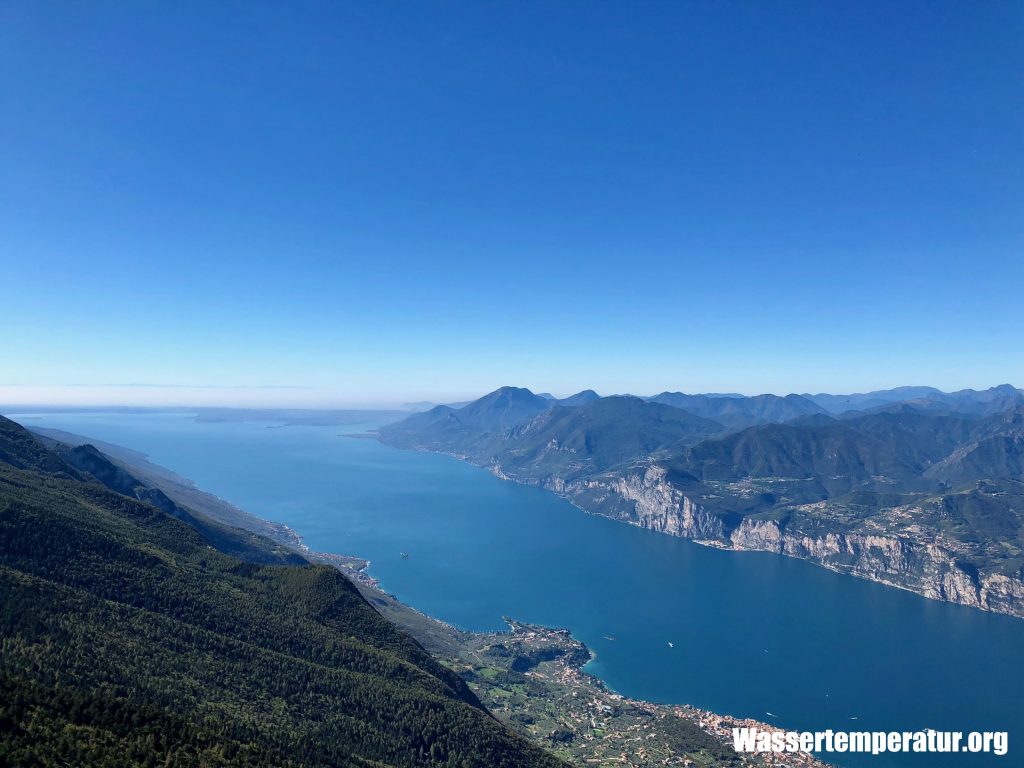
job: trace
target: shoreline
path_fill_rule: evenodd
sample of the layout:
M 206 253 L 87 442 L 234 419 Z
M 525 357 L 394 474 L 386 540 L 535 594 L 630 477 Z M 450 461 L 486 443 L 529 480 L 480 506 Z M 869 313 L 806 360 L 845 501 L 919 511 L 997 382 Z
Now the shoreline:
M 732 751 L 732 728 L 755 728 L 772 732 L 786 732 L 786 728 L 760 720 L 715 712 L 685 703 L 659 703 L 631 697 L 614 690 L 598 675 L 585 668 L 599 657 L 597 652 L 572 634 L 568 628 L 537 625 L 504 616 L 508 628 L 503 630 L 478 631 L 460 628 L 401 601 L 367 572 L 372 561 L 357 556 L 317 551 L 305 544 L 300 533 L 288 525 L 259 519 L 283 533 L 278 541 L 313 562 L 337 568 L 355 583 L 366 599 L 383 615 L 419 641 L 431 654 L 457 671 L 462 667 L 470 671 L 465 659 L 474 655 L 477 648 L 486 649 L 512 641 L 521 644 L 532 653 L 555 647 L 560 653 L 547 663 L 552 670 L 526 672 L 546 680 L 557 679 L 559 686 L 574 689 L 575 694 L 583 693 L 600 702 L 597 709 L 625 707 L 653 718 L 675 717 L 707 734 Z M 831 765 L 810 754 L 733 754 L 745 765 L 802 768 L 827 768 Z M 501 707 L 503 696 L 488 697 L 485 686 L 470 684 L 490 711 Z M 501 719 L 518 731 L 513 715 Z M 538 734 L 526 733 L 536 740 Z M 439 640 L 438 634 L 449 636 Z
M 962 599 L 955 599 L 906 584 L 884 574 L 863 571 L 854 566 L 846 566 L 811 556 L 806 556 L 789 551 L 738 545 L 730 539 L 726 541 L 702 538 L 669 532 L 639 521 L 605 514 L 585 508 L 564 492 L 546 485 L 544 481 L 526 480 L 507 474 L 500 465 L 479 463 L 468 455 L 419 447 L 398 447 L 382 442 L 382 444 L 400 450 L 408 450 L 450 457 L 468 465 L 484 470 L 501 480 L 546 491 L 564 500 L 581 512 L 657 533 L 687 540 L 704 547 L 739 553 L 746 552 L 762 552 L 805 562 L 835 573 L 852 577 L 904 591 L 925 599 L 970 608 L 988 613 L 1020 619 L 1024 619 L 1024 605 L 1016 606 L 1014 610 L 966 599 L 964 589 L 951 590 Z M 896 542 L 910 546 L 916 543 L 892 533 L 889 537 Z

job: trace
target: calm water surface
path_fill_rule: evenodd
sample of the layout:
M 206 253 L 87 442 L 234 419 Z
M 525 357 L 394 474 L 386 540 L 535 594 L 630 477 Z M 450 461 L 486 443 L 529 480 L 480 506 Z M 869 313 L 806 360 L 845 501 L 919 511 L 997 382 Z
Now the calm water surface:
M 391 449 L 371 440 L 343 437 L 342 432 L 362 433 L 367 427 L 276 427 L 264 423 L 204 424 L 182 414 L 56 413 L 18 417 L 26 426 L 52 426 L 135 449 L 258 516 L 289 524 L 313 549 L 368 557 L 371 574 L 402 601 L 461 627 L 477 630 L 503 629 L 502 616 L 568 628 L 598 654 L 589 669 L 624 695 L 661 702 L 685 703 L 796 729 L 877 730 L 1010 730 L 1010 751 L 1006 757 L 955 755 L 830 759 L 845 765 L 1024 766 L 1024 621 L 937 602 L 771 554 L 723 552 L 582 513 L 552 494 L 498 480 L 485 471 L 442 456 Z

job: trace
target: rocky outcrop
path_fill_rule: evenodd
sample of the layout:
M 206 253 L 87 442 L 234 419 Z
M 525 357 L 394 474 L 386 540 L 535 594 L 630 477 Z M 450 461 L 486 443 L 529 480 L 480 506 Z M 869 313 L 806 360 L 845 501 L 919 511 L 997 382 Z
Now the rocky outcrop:
M 746 518 L 728 534 L 726 543 L 732 549 L 766 551 L 812 561 L 832 569 L 913 591 L 926 597 L 1024 617 L 1024 581 L 1001 574 L 982 574 L 969 564 L 962 562 L 954 552 L 934 542 L 914 540 L 905 537 L 847 532 L 812 535 L 788 529 L 778 521 Z M 677 517 L 679 525 L 659 525 L 658 529 L 667 532 L 688 530 L 685 523 L 693 517 L 692 505 L 687 498 L 684 503 L 661 510 L 661 517 Z M 638 524 L 645 525 L 648 515 L 638 515 Z M 675 535 L 690 535 L 682 532 Z
M 666 479 L 666 472 L 662 467 L 650 466 L 641 474 L 631 474 L 616 478 L 610 484 L 610 490 L 634 505 L 635 519 L 631 521 L 643 527 L 672 535 L 706 541 L 719 541 L 725 539 L 725 526 L 720 516 L 692 501 Z
M 721 513 L 694 501 L 669 481 L 666 470 L 654 464 L 621 475 L 567 482 L 559 478 L 529 482 L 561 494 L 586 511 L 608 516 L 665 534 L 694 539 L 700 543 L 738 550 L 766 551 L 814 562 L 831 569 L 912 591 L 926 597 L 1024 617 L 1024 580 L 1002 574 L 982 574 L 948 548 L 933 541 L 879 533 L 835 532 L 814 535 L 788 527 L 783 521 L 748 517 L 730 529 Z M 495 465 L 491 471 L 505 479 L 518 481 Z
M 735 549 L 768 551 L 817 562 L 834 570 L 846 572 L 891 585 L 908 589 L 934 599 L 946 600 L 981 608 L 992 608 L 985 600 L 983 582 L 975 570 L 958 562 L 954 554 L 937 544 L 915 541 L 897 536 L 851 533 L 830 533 L 818 536 L 787 530 L 776 521 L 745 519 L 729 536 L 730 545 Z

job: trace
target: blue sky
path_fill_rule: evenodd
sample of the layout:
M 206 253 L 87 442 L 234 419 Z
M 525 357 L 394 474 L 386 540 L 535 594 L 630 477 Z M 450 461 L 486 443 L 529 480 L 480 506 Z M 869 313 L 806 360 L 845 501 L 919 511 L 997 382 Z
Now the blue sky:
M 1024 7 L 1020 3 L 436 2 L 173 2 L 22 3 L 0 4 L 0 271 L 4 286 L 0 402 L 130 402 L 342 405 L 462 398 L 509 382 L 562 394 L 591 386 L 599 391 L 854 391 L 912 383 L 954 388 L 1024 382 L 1024 251 Z

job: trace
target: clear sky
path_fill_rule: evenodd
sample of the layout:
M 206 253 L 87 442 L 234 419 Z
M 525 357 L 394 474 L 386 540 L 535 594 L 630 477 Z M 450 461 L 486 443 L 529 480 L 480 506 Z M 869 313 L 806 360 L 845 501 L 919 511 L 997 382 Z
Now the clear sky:
M 854 391 L 914 383 L 954 388 L 1024 383 L 1024 8 L 1020 2 L 460 2 L 7 2 L 0 3 L 0 402 L 203 403 L 345 405 L 463 398 L 509 383 L 564 394 L 590 386 L 603 393 Z

